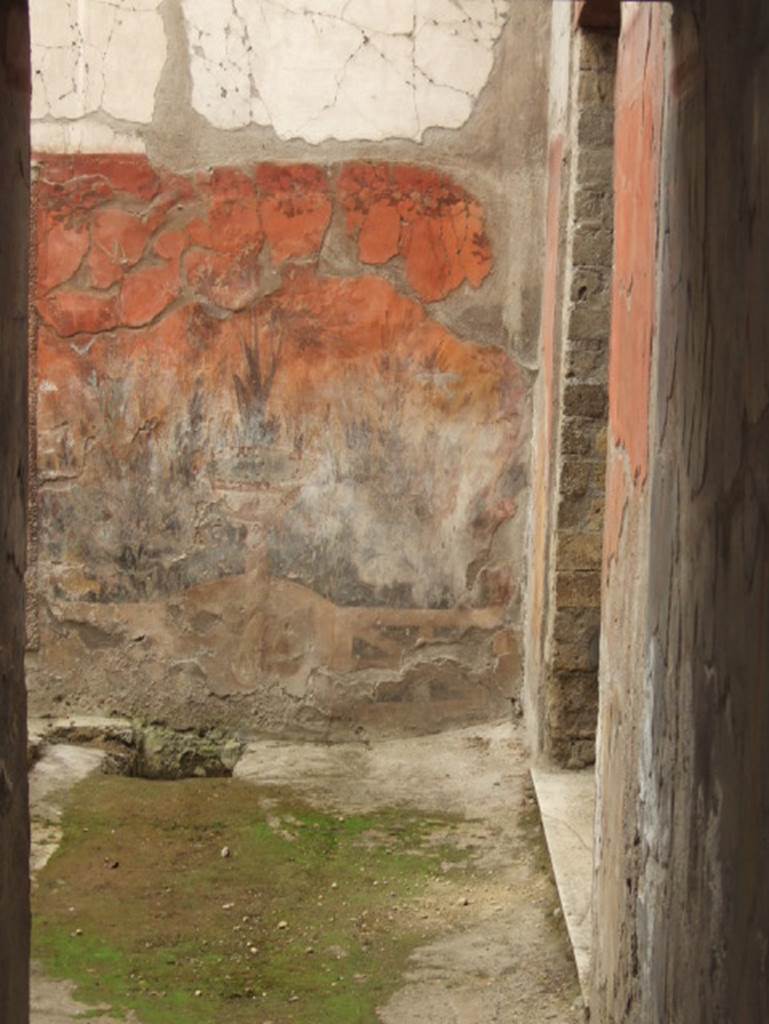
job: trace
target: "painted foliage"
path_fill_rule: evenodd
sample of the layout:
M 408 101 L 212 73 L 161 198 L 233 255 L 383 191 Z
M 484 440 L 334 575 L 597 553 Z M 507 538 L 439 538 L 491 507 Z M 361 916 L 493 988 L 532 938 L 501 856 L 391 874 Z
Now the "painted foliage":
M 125 711 L 152 707 L 156 691 L 177 702 L 249 694 L 257 722 L 270 727 L 343 715 L 358 701 L 362 717 L 393 716 L 393 703 L 409 704 L 408 720 L 420 725 L 415 705 L 436 702 L 442 716 L 488 712 L 504 700 L 503 667 L 511 649 L 508 609 L 519 585 L 503 531 L 517 516 L 525 479 L 526 393 L 520 369 L 501 348 L 456 337 L 427 307 L 458 289 L 480 287 L 493 266 L 481 205 L 448 178 L 421 168 L 367 164 L 341 166 L 267 165 L 184 176 L 159 171 L 139 156 L 43 157 L 36 189 L 37 279 L 37 392 L 40 642 L 36 673 L 45 686 L 90 690 L 89 673 L 108 667 L 125 678 Z M 326 271 L 323 250 L 331 244 L 348 252 L 347 273 Z M 85 645 L 89 668 L 78 669 Z

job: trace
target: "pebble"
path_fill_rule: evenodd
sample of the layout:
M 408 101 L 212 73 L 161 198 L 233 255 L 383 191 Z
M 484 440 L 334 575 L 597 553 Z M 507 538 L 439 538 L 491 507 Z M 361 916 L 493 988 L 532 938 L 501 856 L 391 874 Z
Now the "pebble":
M 224 846 L 221 850 L 220 856 L 224 859 L 231 857 L 231 851 L 228 846 Z
M 282 920 L 277 924 L 278 929 L 284 929 L 288 928 L 288 922 L 284 920 Z

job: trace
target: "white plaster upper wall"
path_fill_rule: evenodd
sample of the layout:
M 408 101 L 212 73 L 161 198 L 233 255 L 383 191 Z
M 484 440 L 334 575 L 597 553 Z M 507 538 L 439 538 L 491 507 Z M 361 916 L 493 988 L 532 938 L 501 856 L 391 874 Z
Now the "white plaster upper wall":
M 419 140 L 428 127 L 458 128 L 466 122 L 493 68 L 495 46 L 509 12 L 510 0 L 178 0 L 185 16 L 193 108 L 217 128 L 231 130 L 254 124 L 273 127 L 280 139 L 377 141 L 390 137 Z M 50 151 L 143 151 L 142 127 L 152 124 L 156 95 L 168 50 L 159 0 L 31 0 L 33 79 L 33 147 Z M 116 128 L 113 118 L 129 124 Z
M 188 28 L 194 108 L 217 128 L 236 129 L 255 124 L 272 126 L 281 139 L 301 138 L 314 144 L 326 140 L 381 140 L 392 137 L 419 140 L 428 127 L 458 128 L 465 123 L 493 67 L 494 47 L 508 14 L 509 0 L 217 0 L 181 0 Z
M 150 124 L 154 114 L 155 94 L 166 59 L 167 47 L 162 19 L 157 9 L 163 0 L 30 0 L 33 76 L 32 113 L 33 123 L 32 140 L 35 147 L 68 151 L 80 149 L 120 150 L 141 148 L 141 141 L 132 134 L 117 132 L 93 118 L 100 113 L 136 124 Z

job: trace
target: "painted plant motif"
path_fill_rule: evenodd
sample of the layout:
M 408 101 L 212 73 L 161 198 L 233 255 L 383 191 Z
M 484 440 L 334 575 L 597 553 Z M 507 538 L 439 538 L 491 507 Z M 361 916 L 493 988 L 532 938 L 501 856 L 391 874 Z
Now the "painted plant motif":
M 162 687 L 218 693 L 258 693 L 276 687 L 314 710 L 334 708 L 336 680 L 350 677 L 371 706 L 439 696 L 456 709 L 469 699 L 486 708 L 500 692 L 495 671 L 506 650 L 507 609 L 519 586 L 503 538 L 519 509 L 528 398 L 520 370 L 502 349 L 459 339 L 424 309 L 463 284 L 478 288 L 493 268 L 480 204 L 446 177 L 418 168 L 358 164 L 337 168 L 262 165 L 251 171 L 227 168 L 186 178 L 154 170 L 142 157 L 45 157 L 36 191 L 38 332 L 37 339 L 40 594 L 45 596 L 40 664 L 43 674 L 76 657 L 65 622 L 88 622 L 132 679 L 138 668 L 121 645 L 132 629 L 155 645 L 140 664 Z M 322 273 L 319 264 L 337 203 L 341 238 L 369 268 L 347 277 Z M 399 292 L 376 268 L 401 263 L 415 299 Z M 480 638 L 464 665 L 455 641 L 469 631 Z

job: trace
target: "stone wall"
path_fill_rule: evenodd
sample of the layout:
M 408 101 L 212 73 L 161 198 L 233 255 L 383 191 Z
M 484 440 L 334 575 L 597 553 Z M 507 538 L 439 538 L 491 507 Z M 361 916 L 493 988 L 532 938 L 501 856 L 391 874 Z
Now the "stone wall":
M 544 681 L 547 655 L 547 625 L 551 618 L 551 601 L 550 569 L 552 558 L 556 429 L 559 402 L 561 305 L 564 273 L 563 249 L 567 216 L 569 167 L 567 149 L 573 38 L 571 9 L 564 3 L 552 7 L 551 48 L 549 59 L 549 95 L 545 251 L 539 343 L 539 371 L 533 394 L 532 450 L 531 475 L 532 481 L 529 529 L 523 704 L 528 733 L 534 753 L 539 755 L 546 743 L 547 689 Z
M 5 1024 L 26 1024 L 28 1017 L 29 935 L 29 888 L 28 875 L 29 835 L 27 793 L 26 706 L 23 669 L 24 629 L 25 506 L 27 479 L 27 404 L 26 384 L 29 170 L 29 94 L 28 25 L 26 4 L 18 0 L 5 4 L 0 12 L 0 176 L 3 186 L 0 198 L 0 355 L 0 517 L 0 923 L 0 1020 Z
M 616 35 L 612 30 L 580 29 L 567 5 L 555 5 L 551 62 L 550 171 L 547 278 L 542 319 L 541 348 L 542 370 L 535 401 L 535 452 L 533 477 L 526 671 L 527 710 L 536 749 L 569 768 L 592 763 L 598 710 L 597 681 L 600 610 L 600 571 L 605 485 L 606 394 L 612 247 L 612 214 L 613 112 Z
M 224 16 L 193 0 L 112 4 L 93 0 L 50 13 L 42 1 L 33 7 L 36 274 L 35 423 L 37 456 L 30 695 L 35 711 L 94 710 L 165 718 L 177 725 L 224 723 L 274 732 L 343 733 L 351 730 L 428 729 L 507 714 L 519 688 L 530 425 L 530 367 L 538 318 L 543 124 L 541 77 L 547 27 L 541 4 L 480 0 L 469 14 L 453 3 L 233 3 Z M 139 71 L 129 54 L 141 37 L 149 48 Z
M 766 454 L 769 443 L 769 300 L 763 277 L 769 258 L 769 107 L 769 10 L 759 1 L 689 0 L 677 5 L 624 3 L 618 94 L 616 258 L 610 380 L 609 492 L 604 570 L 595 927 L 595 969 L 591 1019 L 600 1022 L 751 1023 L 769 1018 L 769 890 L 766 884 L 766 851 L 769 846 L 769 703 L 767 699 L 769 576 L 769 498 Z

